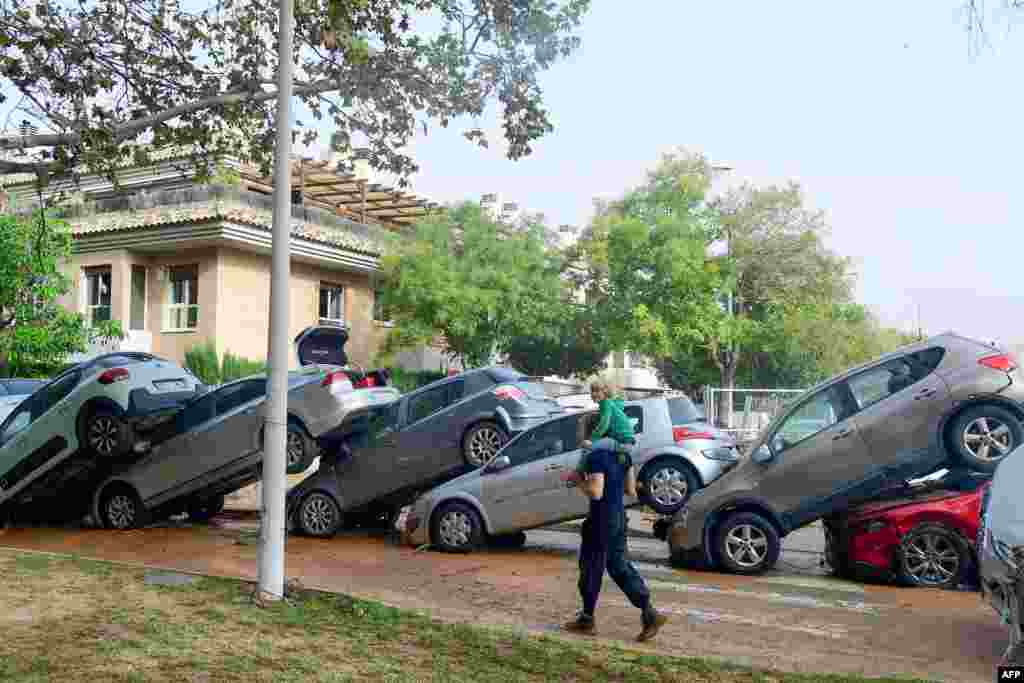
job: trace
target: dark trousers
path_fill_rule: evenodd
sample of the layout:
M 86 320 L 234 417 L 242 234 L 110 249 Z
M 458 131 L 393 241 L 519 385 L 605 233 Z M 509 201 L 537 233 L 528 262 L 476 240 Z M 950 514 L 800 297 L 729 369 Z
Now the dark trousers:
M 624 510 L 614 514 L 606 521 L 587 518 L 582 525 L 582 541 L 579 560 L 580 574 L 578 585 L 583 602 L 583 612 L 589 616 L 593 615 L 606 571 L 635 607 L 647 611 L 650 597 L 645 581 L 627 558 L 626 515 Z

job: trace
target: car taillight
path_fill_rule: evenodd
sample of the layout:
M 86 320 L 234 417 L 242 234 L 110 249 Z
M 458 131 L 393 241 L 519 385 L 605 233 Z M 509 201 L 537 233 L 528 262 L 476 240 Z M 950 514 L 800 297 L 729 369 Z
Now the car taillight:
M 711 433 L 693 430 L 683 427 L 673 427 L 672 430 L 673 436 L 673 440 L 677 442 L 694 439 L 714 439 L 715 437 Z
M 129 379 L 129 371 L 125 368 L 111 368 L 101 374 L 98 379 L 99 383 L 106 385 Z
M 376 386 L 376 381 L 374 377 L 370 376 L 365 376 L 354 384 L 354 388 L 367 388 Z
M 351 381 L 345 372 L 341 371 L 335 371 L 327 374 L 321 382 L 321 386 L 333 389 L 350 389 L 352 385 Z M 344 386 L 346 383 L 348 386 Z
M 525 392 L 514 386 L 502 386 L 494 389 L 492 393 L 499 399 L 506 399 L 521 400 L 525 398 L 526 396 Z
M 979 364 L 992 369 L 1009 373 L 1016 369 L 1017 365 L 1014 358 L 1009 354 L 998 354 L 983 357 L 978 360 Z

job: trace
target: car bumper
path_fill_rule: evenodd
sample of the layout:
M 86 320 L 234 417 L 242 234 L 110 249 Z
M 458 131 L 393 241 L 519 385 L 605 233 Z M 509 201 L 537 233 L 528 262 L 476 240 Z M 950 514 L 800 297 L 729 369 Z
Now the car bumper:
M 668 542 L 673 553 L 684 552 L 691 552 L 701 548 L 703 544 L 703 517 L 696 516 L 694 511 L 688 505 L 680 509 L 673 518 L 672 522 L 667 532 Z
M 126 416 L 133 419 L 155 416 L 167 412 L 175 411 L 181 408 L 185 403 L 196 395 L 198 388 L 193 390 L 176 392 L 155 393 L 143 388 L 132 389 L 129 393 L 129 398 Z
M 990 536 L 983 539 L 983 547 L 979 549 L 980 581 L 980 589 L 983 600 L 989 604 L 1008 628 L 1010 639 L 1008 653 L 1017 649 L 1024 640 L 1022 629 L 1022 611 L 1024 611 L 1024 571 L 1012 567 L 995 553 L 992 546 L 992 540 Z
M 307 419 L 307 427 L 313 437 L 337 442 L 352 434 L 366 431 L 369 425 L 370 409 L 396 401 L 400 394 L 392 387 L 377 387 L 375 388 L 359 389 L 335 396 L 331 396 L 332 404 L 323 414 L 314 419 Z
M 407 506 L 402 508 L 396 522 L 395 527 L 401 538 L 402 543 L 419 547 L 429 543 L 429 526 L 426 521 L 426 514 L 423 508 L 419 506 Z

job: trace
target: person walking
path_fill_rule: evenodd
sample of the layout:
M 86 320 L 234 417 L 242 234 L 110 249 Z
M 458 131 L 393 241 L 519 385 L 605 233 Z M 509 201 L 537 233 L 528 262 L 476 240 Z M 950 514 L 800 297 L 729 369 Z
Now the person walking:
M 627 558 L 627 520 L 623 495 L 637 496 L 635 468 L 632 463 L 631 451 L 635 441 L 632 423 L 623 410 L 623 401 L 613 396 L 611 386 L 604 382 L 595 382 L 591 388 L 591 396 L 599 405 L 599 422 L 592 435 L 596 442 L 584 441 L 584 448 L 592 446 L 591 451 L 582 457 L 580 468 L 564 477 L 568 486 L 578 486 L 581 493 L 590 499 L 589 514 L 583 524 L 579 563 L 580 574 L 578 586 L 584 606 L 575 619 L 565 624 L 563 628 L 571 632 L 590 634 L 597 633 L 594 614 L 605 570 L 636 608 L 641 610 L 642 630 L 636 639 L 641 642 L 651 640 L 668 619 L 653 607 L 649 590 L 643 578 Z

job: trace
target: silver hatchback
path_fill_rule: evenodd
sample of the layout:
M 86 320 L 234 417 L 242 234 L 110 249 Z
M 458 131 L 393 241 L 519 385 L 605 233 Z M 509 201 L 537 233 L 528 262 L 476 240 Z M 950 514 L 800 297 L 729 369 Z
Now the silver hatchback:
M 576 468 L 583 453 L 580 445 L 592 431 L 598 415 L 593 410 L 556 418 L 527 431 L 508 443 L 486 466 L 424 493 L 400 516 L 396 526 L 412 544 L 430 543 L 447 552 L 469 552 L 489 538 L 523 538 L 518 532 L 585 516 L 589 510 L 587 500 L 560 480 L 563 472 Z M 633 420 L 637 443 L 633 456 L 637 468 L 642 499 L 626 499 L 626 505 L 645 503 L 667 512 L 680 508 L 695 490 L 711 482 L 735 464 L 738 456 L 732 439 L 709 425 L 693 422 L 675 426 L 674 421 L 694 418 L 697 412 L 686 397 L 656 398 L 625 402 L 624 412 Z

